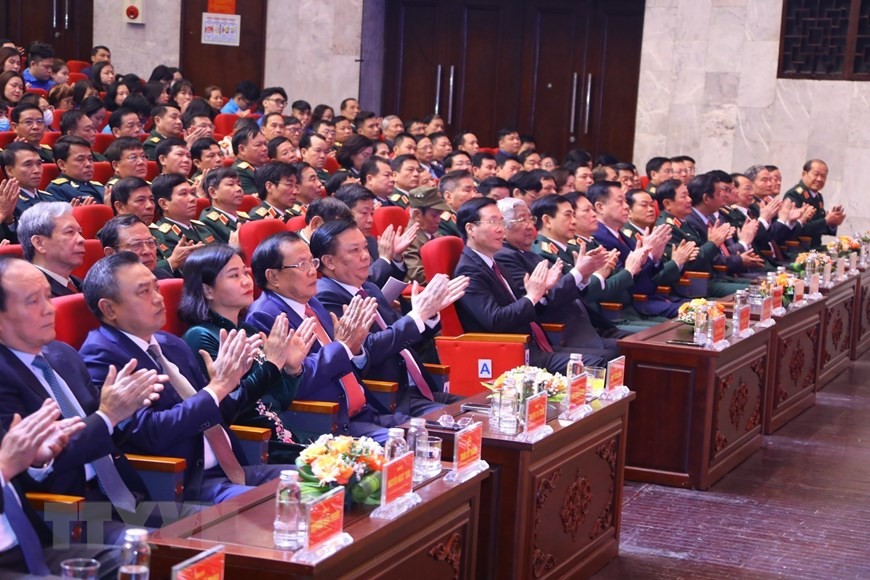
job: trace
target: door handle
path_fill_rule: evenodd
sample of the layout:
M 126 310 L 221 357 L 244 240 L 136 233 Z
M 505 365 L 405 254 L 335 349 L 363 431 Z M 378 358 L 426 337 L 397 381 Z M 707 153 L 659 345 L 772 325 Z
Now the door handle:
M 439 116 L 440 106 L 441 77 L 442 73 L 442 64 L 437 65 L 436 78 L 435 97 L 434 114 Z
M 64 31 L 69 30 L 70 18 L 69 4 L 69 0 L 65 0 L 64 8 L 65 12 L 64 17 Z
M 577 99 L 578 77 L 578 73 L 575 72 L 573 75 L 572 86 L 572 91 L 570 113 L 569 129 L 569 133 L 572 134 L 575 132 L 576 108 Z
M 453 100 L 454 92 L 454 67 L 452 64 L 450 67 L 449 79 L 448 92 L 448 113 L 447 124 L 452 125 Z
M 591 72 L 587 76 L 587 86 L 586 93 L 585 110 L 584 135 L 588 135 L 589 131 L 590 116 L 591 108 L 591 100 L 592 84 L 593 78 Z
M 57 4 L 58 0 L 52 0 L 52 28 L 55 29 L 57 28 Z

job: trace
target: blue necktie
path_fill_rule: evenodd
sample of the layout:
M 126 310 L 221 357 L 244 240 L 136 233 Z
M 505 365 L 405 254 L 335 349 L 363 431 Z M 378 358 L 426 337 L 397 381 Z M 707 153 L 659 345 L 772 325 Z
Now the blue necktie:
M 97 477 L 100 488 L 115 507 L 128 512 L 135 512 L 136 501 L 134 497 L 122 479 L 110 456 L 106 455 L 91 462 Z M 70 399 L 71 393 L 62 387 L 55 372 L 43 356 L 38 355 L 34 358 L 33 366 L 41 370 L 52 392 L 64 418 L 79 417 L 84 416 L 79 411 L 77 405 Z
M 44 576 L 49 574 L 42 549 L 41 543 L 30 521 L 27 517 L 15 494 L 11 483 L 7 483 L 3 488 L 4 513 L 16 537 L 29 572 L 34 575 Z

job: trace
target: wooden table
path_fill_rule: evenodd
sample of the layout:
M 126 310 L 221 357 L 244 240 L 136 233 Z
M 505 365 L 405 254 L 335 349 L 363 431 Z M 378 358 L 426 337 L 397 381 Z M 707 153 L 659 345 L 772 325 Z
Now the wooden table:
M 293 552 L 275 549 L 272 535 L 275 510 L 274 498 L 277 480 L 258 487 L 236 498 L 164 527 L 152 536 L 151 578 L 169 578 L 171 566 L 218 544 L 226 545 L 226 579 L 238 579 L 250 574 L 258 580 L 277 578 L 412 578 L 416 579 L 473 578 L 476 564 L 478 519 L 481 484 L 488 476 L 484 473 L 456 486 L 447 483 L 440 476 L 416 490 L 423 500 L 422 504 L 393 521 L 375 520 L 369 517 L 372 507 L 355 506 L 345 517 L 345 529 L 355 541 L 336 554 L 313 566 L 291 563 Z
M 822 298 L 798 309 L 789 310 L 785 315 L 773 317 L 776 323 L 772 328 L 772 336 L 770 348 L 772 362 L 768 392 L 765 403 L 764 424 L 764 434 L 771 434 L 805 410 L 815 404 L 821 348 L 821 336 L 826 299 Z
M 630 407 L 626 459 L 626 477 L 632 480 L 699 489 L 706 489 L 761 447 L 764 404 L 769 378 L 769 353 L 770 329 L 754 327 L 755 335 L 738 341 L 721 352 L 694 347 L 668 344 L 668 340 L 692 340 L 692 327 L 676 321 L 670 321 L 620 340 L 619 347 L 627 357 L 626 382 L 637 393 L 637 401 Z
M 482 457 L 491 465 L 492 477 L 483 484 L 477 578 L 513 579 L 587 577 L 597 571 L 618 554 L 626 427 L 629 404 L 634 398 L 634 393 L 621 400 L 613 402 L 592 401 L 593 414 L 576 422 L 563 424 L 556 419 L 549 423 L 555 433 L 535 443 L 527 443 L 490 430 L 486 416 L 479 413 L 462 414 L 457 403 L 445 410 L 457 418 L 474 415 L 484 424 Z M 453 432 L 430 428 L 430 434 L 443 437 L 444 458 L 452 458 Z M 485 395 L 479 395 L 469 400 L 484 400 Z
M 856 360 L 865 352 L 870 351 L 870 268 L 864 268 L 859 278 L 857 307 L 854 310 L 854 314 L 853 318 L 854 322 L 852 347 L 851 354 L 851 359 Z
M 825 385 L 849 366 L 853 343 L 855 307 L 858 303 L 859 276 L 849 276 L 846 280 L 835 282 L 832 288 L 822 289 L 822 294 L 826 296 L 824 323 L 822 337 L 822 349 L 817 389 L 823 389 Z

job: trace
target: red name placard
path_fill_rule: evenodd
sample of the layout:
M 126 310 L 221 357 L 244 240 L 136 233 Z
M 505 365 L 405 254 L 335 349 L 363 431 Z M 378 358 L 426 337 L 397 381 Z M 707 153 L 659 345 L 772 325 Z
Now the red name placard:
M 225 557 L 222 545 L 219 550 L 210 554 L 204 555 L 202 554 L 190 560 L 188 560 L 189 564 L 182 563 L 177 566 L 173 567 L 174 577 L 175 580 L 220 580 L 224 579 Z
M 794 298 L 795 302 L 800 302 L 804 297 L 804 290 L 805 288 L 803 280 L 796 280 L 794 283 Z
M 308 550 L 312 550 L 319 545 L 342 533 L 343 527 L 344 504 L 345 488 L 339 486 L 335 491 L 312 502 L 309 507 L 309 517 Z
M 714 343 L 720 342 L 725 340 L 726 326 L 726 320 L 725 316 L 720 316 L 712 319 L 712 338 Z
M 477 423 L 457 433 L 456 438 L 456 443 L 455 462 L 454 471 L 460 471 L 474 464 L 480 460 L 481 455 L 482 433 L 482 423 Z
M 783 288 L 778 285 L 774 287 L 772 298 L 773 296 L 773 308 L 776 309 L 782 308 L 783 300 Z
M 613 390 L 624 385 L 625 356 L 621 356 L 609 362 L 607 368 L 607 379 L 606 390 Z
M 569 412 L 577 410 L 585 404 L 586 400 L 587 381 L 588 375 L 584 373 L 574 379 L 571 383 L 569 390 Z
M 413 478 L 414 456 L 414 452 L 409 452 L 383 465 L 382 472 L 382 484 L 384 488 L 382 499 L 382 505 L 386 505 L 407 494 L 412 492 L 413 488 Z
M 739 324 L 739 332 L 743 332 L 749 329 L 750 323 L 750 307 L 744 307 L 740 314 L 738 322 Z
M 526 420 L 525 431 L 530 432 L 540 428 L 546 425 L 547 403 L 547 393 L 545 391 L 526 399 Z
M 763 298 L 760 320 L 763 322 L 768 320 L 771 318 L 772 310 L 773 298 L 770 296 Z

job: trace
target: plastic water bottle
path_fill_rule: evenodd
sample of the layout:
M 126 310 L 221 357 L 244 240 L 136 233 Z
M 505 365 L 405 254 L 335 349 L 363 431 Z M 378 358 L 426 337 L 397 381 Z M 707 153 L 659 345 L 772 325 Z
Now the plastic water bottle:
M 408 451 L 408 445 L 405 440 L 404 434 L 404 430 L 400 428 L 390 428 L 388 431 L 388 439 L 385 446 L 385 461 L 389 461 L 398 457 L 404 454 Z
M 282 549 L 297 550 L 305 546 L 307 532 L 298 473 L 292 470 L 283 470 L 281 474 L 276 496 L 276 512 L 273 529 L 273 535 L 275 546 Z
M 585 371 L 585 369 L 581 353 L 571 353 L 566 371 L 566 380 L 569 382 L 571 393 L 577 386 L 575 382 Z M 563 401 L 562 406 L 565 411 L 570 408 L 570 401 L 567 396 Z
M 425 425 L 425 419 L 421 417 L 416 417 L 410 419 L 410 427 L 407 434 L 407 442 L 408 450 L 414 453 L 415 460 L 414 481 L 418 482 L 423 480 L 423 470 L 422 466 L 417 465 L 417 453 L 416 455 L 417 442 L 424 440 L 428 437 L 428 431 Z
M 505 381 L 496 398 L 497 403 L 498 427 L 500 434 L 516 435 L 518 428 L 518 413 L 519 395 L 512 381 Z
M 148 541 L 148 530 L 136 528 L 125 530 L 118 577 L 119 580 L 148 580 L 151 550 Z

